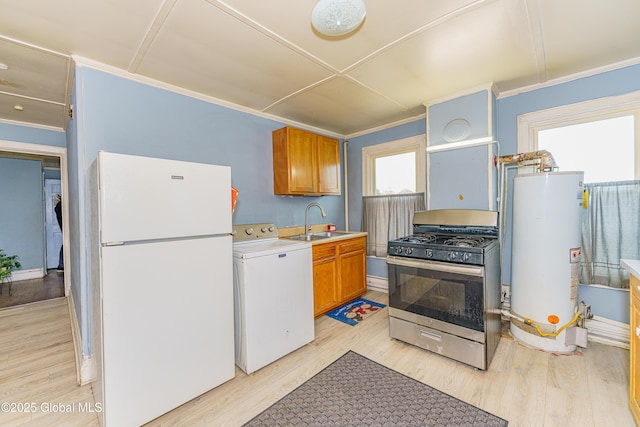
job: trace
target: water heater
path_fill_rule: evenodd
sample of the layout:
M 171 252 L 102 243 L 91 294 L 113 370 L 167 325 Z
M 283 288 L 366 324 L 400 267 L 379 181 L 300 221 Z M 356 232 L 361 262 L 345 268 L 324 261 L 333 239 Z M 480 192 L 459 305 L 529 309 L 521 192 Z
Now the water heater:
M 556 336 L 542 336 L 542 334 L 552 334 L 573 319 L 577 311 L 579 276 L 579 265 L 581 254 L 581 220 L 583 212 L 583 172 L 544 172 L 517 175 L 514 180 L 511 295 L 511 310 L 513 314 L 533 323 L 512 320 L 510 328 L 512 335 L 518 340 L 530 346 L 547 351 L 566 353 L 574 351 L 577 346 L 565 344 L 565 329 Z

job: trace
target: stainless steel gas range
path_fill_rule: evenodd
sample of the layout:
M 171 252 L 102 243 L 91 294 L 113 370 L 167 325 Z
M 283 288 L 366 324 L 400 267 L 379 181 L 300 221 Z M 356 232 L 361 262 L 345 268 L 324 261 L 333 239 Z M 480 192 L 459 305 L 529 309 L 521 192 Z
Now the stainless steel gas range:
M 467 364 L 483 370 L 488 368 L 500 338 L 501 323 L 499 314 L 490 314 L 500 312 L 500 253 L 498 239 L 498 212 L 475 210 L 433 210 L 415 212 L 412 235 L 388 242 L 388 258 L 390 336 L 395 338 Z

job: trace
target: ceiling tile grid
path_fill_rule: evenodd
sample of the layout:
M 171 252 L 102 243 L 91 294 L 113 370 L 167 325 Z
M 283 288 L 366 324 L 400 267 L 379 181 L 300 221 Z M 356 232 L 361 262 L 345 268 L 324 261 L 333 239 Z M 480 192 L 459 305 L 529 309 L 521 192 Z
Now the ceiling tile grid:
M 311 27 L 310 14 L 318 0 L 135 0 L 3 0 L 0 22 L 0 65 L 0 100 L 0 119 L 65 129 L 73 55 L 148 78 L 233 105 L 339 135 L 361 132 L 424 114 L 424 103 L 492 81 L 501 93 L 624 63 L 640 62 L 640 3 L 636 0 L 444 0 L 391 2 L 383 0 L 364 0 L 367 10 L 365 21 L 355 32 L 334 38 L 321 35 Z M 14 108 L 18 99 L 24 104 L 21 112 Z

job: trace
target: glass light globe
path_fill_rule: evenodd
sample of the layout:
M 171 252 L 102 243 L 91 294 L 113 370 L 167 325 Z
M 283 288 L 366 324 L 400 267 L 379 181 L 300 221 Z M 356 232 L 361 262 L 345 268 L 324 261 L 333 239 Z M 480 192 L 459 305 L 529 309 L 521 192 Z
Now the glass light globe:
M 361 24 L 365 17 L 366 13 L 366 9 L 362 0 L 320 0 L 313 9 L 311 19 L 313 27 L 320 33 L 330 36 L 337 36 L 346 34 L 354 30 Z

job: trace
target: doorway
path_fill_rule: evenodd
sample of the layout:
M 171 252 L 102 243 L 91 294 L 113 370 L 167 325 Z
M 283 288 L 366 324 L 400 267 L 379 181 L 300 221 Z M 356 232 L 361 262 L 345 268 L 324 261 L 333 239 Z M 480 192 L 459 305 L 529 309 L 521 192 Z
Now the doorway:
M 60 253 L 60 246 L 58 245 L 57 254 L 51 258 L 55 258 L 56 267 L 50 268 L 48 253 L 56 249 L 43 248 L 42 259 L 42 269 L 35 269 L 41 272 L 37 274 L 28 271 L 21 272 L 20 279 L 12 284 L 12 293 L 20 298 L 12 298 L 17 305 L 38 300 L 53 298 L 68 295 L 70 285 L 69 274 L 57 273 L 57 264 Z M 43 212 L 42 222 L 44 222 L 48 202 L 45 192 L 45 178 L 51 169 L 59 169 L 58 176 L 53 176 L 58 180 L 57 188 L 52 187 L 53 191 L 57 190 L 64 199 L 68 193 L 66 148 L 0 140 L 0 156 L 16 158 L 36 159 L 43 162 L 42 192 Z M 57 237 L 63 249 L 64 271 L 70 272 L 69 241 L 68 233 L 63 233 Z M 68 229 L 68 208 L 67 203 L 62 203 L 62 229 Z M 55 232 L 50 232 L 51 239 L 47 238 L 44 232 L 42 237 L 44 241 L 43 245 L 49 244 L 52 239 L 55 246 Z M 3 289 L 3 297 L 8 297 L 8 286 L 5 282 Z M 22 289 L 17 293 L 18 286 Z M 54 216 L 54 220 L 57 226 L 57 221 Z M 35 274 L 35 278 L 29 275 Z M 0 304 L 0 308 L 6 305 Z M 43 229 L 47 230 L 46 224 Z
M 61 202 L 61 179 L 48 179 L 45 170 L 44 190 L 45 200 L 45 217 L 46 251 L 46 266 L 47 270 L 63 270 L 63 265 L 61 265 L 61 251 L 63 244 L 62 230 L 59 223 L 56 212 L 57 203 Z

